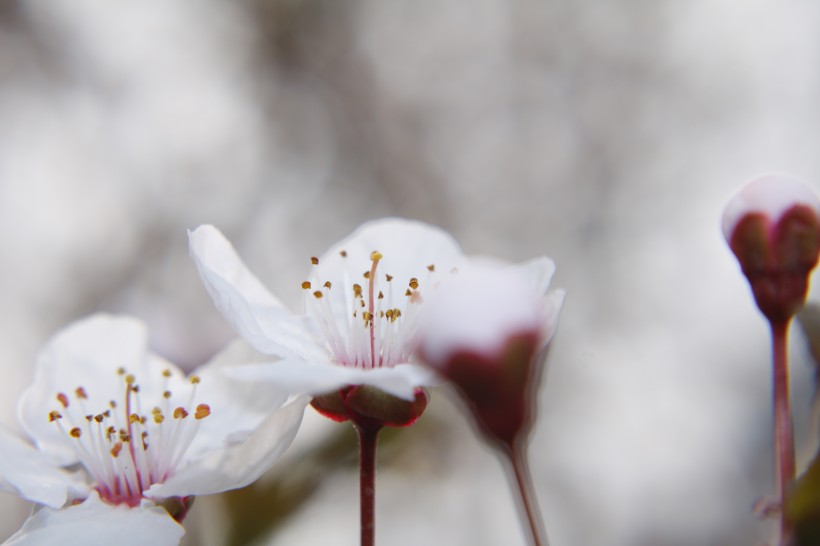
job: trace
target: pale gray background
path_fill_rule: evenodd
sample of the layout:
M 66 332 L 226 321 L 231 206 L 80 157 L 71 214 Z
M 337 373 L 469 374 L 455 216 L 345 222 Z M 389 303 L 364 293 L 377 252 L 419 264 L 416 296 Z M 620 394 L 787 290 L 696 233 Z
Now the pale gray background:
M 155 350 L 186 367 L 201 363 L 233 336 L 200 286 L 187 254 L 186 229 L 208 221 L 224 230 L 263 281 L 287 302 L 296 304 L 308 260 L 367 220 L 393 214 L 429 221 L 452 231 L 467 251 L 518 260 L 546 253 L 557 261 L 556 283 L 569 291 L 541 399 L 541 420 L 532 441 L 533 472 L 553 546 L 745 546 L 767 539 L 769 530 L 749 513 L 754 498 L 771 492 L 767 331 L 719 231 L 720 211 L 728 195 L 746 179 L 765 170 L 791 171 L 820 186 L 820 4 L 812 0 L 369 1 L 301 0 L 0 1 L 0 366 L 0 419 L 13 429 L 16 398 L 29 380 L 34 354 L 55 329 L 96 309 L 134 313 L 151 322 Z M 436 427 L 405 432 L 404 448 L 380 469 L 378 499 L 379 544 L 499 545 L 522 541 L 502 470 L 440 393 L 429 417 Z M 267 544 L 357 544 L 356 475 L 349 463 L 329 477 Z M 221 544 L 219 499 L 200 500 L 190 518 L 191 543 Z M 811 386 L 802 338 L 794 336 L 797 405 L 805 418 Z M 16 529 L 29 507 L 4 495 L 0 531 L 5 537 Z M 312 418 L 301 442 L 307 446 L 335 426 Z

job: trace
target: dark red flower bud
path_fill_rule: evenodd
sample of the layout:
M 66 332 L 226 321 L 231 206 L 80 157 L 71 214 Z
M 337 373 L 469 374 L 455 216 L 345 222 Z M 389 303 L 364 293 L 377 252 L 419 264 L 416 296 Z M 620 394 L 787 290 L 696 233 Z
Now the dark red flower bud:
M 820 251 L 820 202 L 812 191 L 802 180 L 784 175 L 765 175 L 752 180 L 731 199 L 724 212 L 723 229 L 730 247 L 740 262 L 742 271 L 749 281 L 757 304 L 762 313 L 773 323 L 787 322 L 803 306 L 808 290 L 809 274 L 816 265 Z

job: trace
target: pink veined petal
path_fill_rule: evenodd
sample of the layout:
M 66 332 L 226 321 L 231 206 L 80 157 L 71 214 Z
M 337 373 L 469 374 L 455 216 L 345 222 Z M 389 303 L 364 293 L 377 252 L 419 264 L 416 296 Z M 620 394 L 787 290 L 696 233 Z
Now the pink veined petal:
M 45 507 L 36 510 L 23 525 L 21 529 L 4 544 L 8 546 L 82 546 L 112 544 L 119 546 L 171 546 L 178 545 L 185 531 L 164 509 L 147 502 L 135 508 L 130 508 L 124 505 L 113 506 L 101 501 L 96 492 L 92 492 L 90 496 L 82 503 L 57 510 Z
M 155 484 L 145 494 L 154 497 L 164 497 L 211 494 L 243 487 L 258 479 L 284 452 L 291 443 L 300 425 L 305 407 L 311 398 L 301 397 L 291 401 L 266 419 L 253 431 L 248 435 L 237 439 L 233 445 L 229 445 L 229 438 L 221 448 L 203 454 L 180 469 L 163 484 Z
M 16 494 L 27 500 L 54 508 L 62 507 L 71 496 L 83 496 L 89 490 L 80 474 L 70 473 L 59 468 L 47 456 L 4 428 L 0 426 L 0 490 Z
M 340 366 L 331 362 L 315 363 L 286 359 L 281 361 L 266 363 L 257 363 L 234 367 L 225 371 L 229 376 L 248 381 L 264 382 L 288 388 L 295 392 L 317 395 L 327 393 L 351 385 L 365 384 L 374 386 L 403 399 L 413 400 L 415 387 L 431 385 L 439 382 L 434 373 L 423 367 L 412 364 L 402 364 L 389 368 L 364 369 Z
M 313 333 L 313 322 L 307 317 L 294 315 L 275 298 L 247 268 L 231 244 L 218 229 L 210 225 L 203 225 L 189 232 L 190 252 L 205 286 L 216 306 L 236 331 L 258 350 L 266 354 L 281 356 L 295 354 L 307 359 L 325 358 L 326 354 L 318 345 Z
M 62 466 L 78 461 L 76 453 L 64 440 L 64 435 L 47 417 L 50 410 L 60 408 L 55 397 L 60 391 L 69 394 L 80 386 L 106 400 L 119 398 L 119 393 L 112 392 L 108 381 L 118 366 L 124 367 L 131 373 L 142 374 L 146 365 L 147 330 L 143 323 L 133 318 L 96 314 L 70 325 L 53 336 L 42 351 L 38 354 L 33 383 L 22 394 L 18 408 L 19 419 L 24 429 L 36 442 L 38 447 L 57 459 Z

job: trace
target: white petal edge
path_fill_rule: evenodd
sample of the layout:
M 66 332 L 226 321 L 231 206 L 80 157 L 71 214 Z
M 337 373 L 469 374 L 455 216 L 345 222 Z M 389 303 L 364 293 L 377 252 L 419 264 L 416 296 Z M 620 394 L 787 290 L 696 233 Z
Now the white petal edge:
M 264 286 L 247 268 L 232 245 L 218 229 L 211 225 L 203 225 L 189 232 L 189 250 L 204 284 L 215 305 L 238 334 L 258 350 L 268 355 L 287 356 L 293 353 L 307 359 L 321 358 L 325 355 L 317 346 L 312 334 L 314 326 L 309 318 L 293 314 L 274 296 Z
M 200 458 L 181 468 L 163 484 L 154 484 L 145 494 L 150 497 L 165 497 L 212 494 L 246 486 L 256 480 L 277 461 L 292 442 L 300 425 L 305 408 L 310 399 L 309 397 L 299 397 L 289 402 L 265 420 L 248 436 L 232 445 L 226 445 L 221 449 L 205 454 Z
M 329 362 L 320 363 L 286 359 L 281 361 L 266 363 L 257 363 L 234 367 L 225 371 L 229 376 L 248 381 L 261 381 L 271 383 L 280 388 L 287 388 L 294 392 L 316 395 L 324 394 L 351 385 L 371 385 L 400 398 L 410 400 L 414 398 L 415 388 L 441 383 L 435 373 L 424 367 L 413 364 L 401 364 L 391 368 L 366 369 L 345 367 Z
M 543 256 L 521 263 L 510 266 L 513 269 L 519 271 L 530 285 L 536 294 L 544 294 L 547 290 L 556 269 L 554 261 L 546 256 Z
M 544 321 L 542 331 L 542 347 L 547 345 L 552 339 L 556 330 L 566 293 L 565 289 L 558 289 L 548 292 L 544 297 Z
M 4 544 L 8 546 L 89 546 L 115 544 L 119 546 L 173 546 L 178 545 L 185 531 L 164 509 L 147 502 L 133 509 L 123 505 L 114 506 L 101 501 L 95 491 L 83 503 L 57 510 L 44 507 L 36 510 L 24 523 L 21 529 Z
M 14 493 L 27 500 L 54 508 L 62 507 L 69 498 L 84 496 L 88 493 L 88 488 L 81 474 L 70 473 L 59 468 L 44 454 L 3 427 L 0 427 L 0 491 Z

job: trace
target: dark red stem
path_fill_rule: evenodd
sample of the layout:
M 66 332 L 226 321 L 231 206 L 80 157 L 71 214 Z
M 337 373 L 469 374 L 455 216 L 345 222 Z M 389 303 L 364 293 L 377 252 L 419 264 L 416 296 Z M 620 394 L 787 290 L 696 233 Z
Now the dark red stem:
M 516 484 L 520 508 L 523 510 L 528 526 L 532 546 L 548 546 L 546 535 L 535 495 L 526 452 L 526 448 L 520 445 L 505 446 L 505 451 L 510 460 Z
M 787 349 L 789 320 L 772 323 L 773 357 L 773 400 L 776 486 L 779 493 L 781 507 L 780 538 L 780 546 L 787 546 L 792 532 L 791 525 L 785 514 L 785 505 L 788 490 L 795 477 L 795 462 L 793 429 L 791 412 Z
M 377 438 L 382 425 L 367 423 L 355 425 L 358 433 L 360 450 L 360 506 L 361 528 L 361 546 L 375 546 L 375 483 Z

